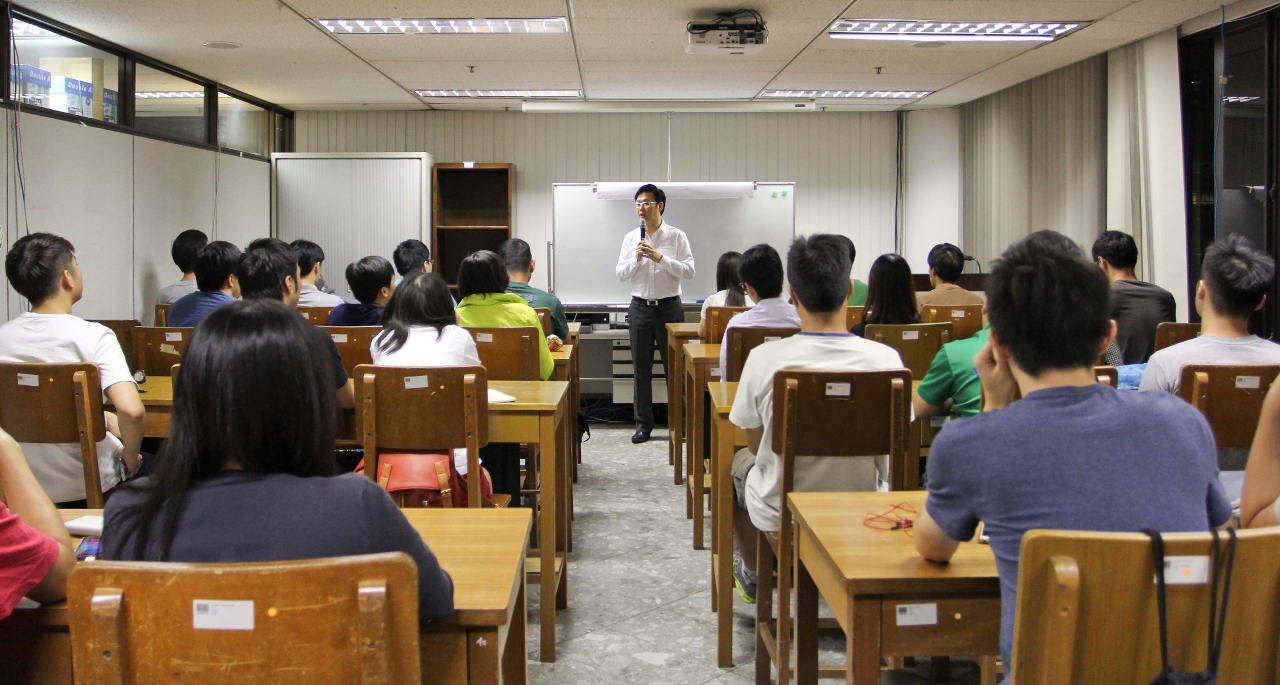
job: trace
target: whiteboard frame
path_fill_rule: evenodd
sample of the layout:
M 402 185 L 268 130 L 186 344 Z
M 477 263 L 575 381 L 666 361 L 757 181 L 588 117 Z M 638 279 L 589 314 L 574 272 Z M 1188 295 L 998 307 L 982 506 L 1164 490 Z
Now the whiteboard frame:
M 271 153 L 270 235 L 278 238 L 278 214 L 279 204 L 277 200 L 278 172 L 277 164 L 279 160 L 299 159 L 408 159 L 417 160 L 421 166 L 420 217 L 419 239 L 430 247 L 434 256 L 436 249 L 431 240 L 430 229 L 431 219 L 430 210 L 432 200 L 429 195 L 432 166 L 428 161 L 433 159 L 432 154 L 425 152 L 378 152 L 356 153 L 295 153 Z

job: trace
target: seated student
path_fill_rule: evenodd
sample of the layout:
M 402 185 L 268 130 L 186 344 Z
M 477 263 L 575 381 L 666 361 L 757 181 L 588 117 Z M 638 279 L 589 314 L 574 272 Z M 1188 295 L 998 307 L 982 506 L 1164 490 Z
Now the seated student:
M 890 347 L 849 334 L 845 328 L 849 265 L 847 248 L 832 235 L 815 235 L 795 240 L 789 249 L 787 267 L 790 295 L 802 324 L 799 335 L 765 343 L 753 350 L 746 361 L 729 420 L 746 431 L 749 447 L 738 451 L 732 463 L 735 494 L 734 531 L 735 543 L 734 584 L 745 601 L 754 602 L 756 530 L 775 531 L 779 530 L 780 460 L 772 450 L 773 378 L 777 370 L 800 369 L 844 371 L 901 368 L 901 356 Z M 798 458 L 794 483 L 796 491 L 873 491 L 886 488 L 889 477 L 887 456 L 860 458 Z
M 252 241 L 240 260 L 236 273 L 244 300 L 259 299 L 279 300 L 293 308 L 299 306 L 300 269 L 296 255 L 289 245 L 275 238 L 263 238 Z M 320 328 L 312 326 L 310 330 L 320 343 L 321 348 L 327 350 L 329 362 L 332 366 L 338 406 L 345 409 L 354 407 L 354 387 L 345 370 L 340 353 L 331 337 Z
M 720 379 L 727 378 L 728 341 L 727 336 L 730 329 L 739 327 L 758 328 L 798 328 L 802 324 L 795 306 L 782 297 L 784 276 L 781 258 L 775 249 L 767 244 L 758 244 L 750 248 L 741 256 L 735 281 L 745 285 L 747 297 L 756 304 L 753 308 L 730 319 L 725 326 L 726 336 L 720 350 Z
M 933 289 L 915 294 L 920 312 L 928 305 L 938 305 L 942 306 L 983 304 L 982 297 L 961 287 L 956 283 L 962 274 L 965 260 L 964 253 L 956 246 L 949 243 L 943 243 L 933 247 L 928 255 L 929 276 Z
M 1111 282 L 1111 318 L 1116 321 L 1118 328 L 1116 343 L 1123 364 L 1145 363 L 1154 351 L 1155 331 L 1159 323 L 1176 321 L 1176 303 L 1171 293 L 1158 286 L 1138 280 L 1134 271 L 1138 258 L 1137 244 L 1130 235 L 1117 231 L 1106 231 L 1097 238 L 1092 247 L 1092 257 Z
M 975 415 L 980 412 L 981 396 L 981 384 L 974 365 L 974 357 L 987 345 L 989 326 L 984 326 L 980 331 L 969 338 L 950 342 L 942 346 L 930 367 L 913 394 L 913 408 L 916 417 L 922 420 L 952 412 L 962 418 Z
M 30 470 L 21 448 L 10 435 L 0 429 L 0 620 L 5 619 L 24 596 L 41 603 L 51 603 L 65 598 L 67 580 L 76 562 L 73 544 L 60 515 Z
M 335 430 L 332 367 L 315 328 L 280 302 L 258 298 L 228 305 L 212 312 L 191 336 L 175 386 L 171 429 L 152 474 L 126 485 L 107 503 L 102 540 L 102 559 L 214 563 L 305 559 L 399 551 L 411 555 L 418 568 L 419 619 L 423 622 L 447 616 L 453 609 L 452 580 L 387 494 L 369 478 L 353 474 L 333 476 Z
M 731 251 L 722 254 L 718 260 L 716 272 L 716 282 L 717 292 L 709 296 L 703 301 L 700 318 L 700 336 L 705 338 L 707 312 L 710 307 L 719 307 L 723 306 L 736 307 L 752 307 L 756 302 L 749 297 L 743 287 L 738 275 L 742 254 L 735 251 Z
M 0 362 L 72 363 L 89 361 L 99 366 L 100 386 L 115 407 L 115 414 L 106 412 L 108 434 L 97 446 L 102 492 L 107 492 L 141 467 L 140 447 L 145 427 L 145 411 L 122 350 L 112 330 L 72 315 L 72 307 L 83 296 L 84 282 L 71 242 L 50 233 L 32 233 L 15 241 L 5 260 L 6 275 L 15 290 L 30 302 L 32 309 L 0 326 Z M 78 443 L 54 444 L 22 443 L 22 448 L 41 486 L 55 503 L 72 508 L 87 506 L 81 448 Z
M 392 260 L 400 277 L 404 279 L 411 271 L 420 270 L 430 274 L 433 270 L 433 260 L 430 248 L 420 240 L 414 239 L 409 239 L 400 243 L 393 252 Z
M 325 256 L 321 246 L 311 241 L 302 239 L 298 239 L 289 244 L 296 254 L 301 274 L 301 289 L 297 306 L 310 307 L 336 307 L 344 302 L 341 297 L 321 291 L 316 284 L 321 277 Z
M 391 263 L 381 256 L 367 256 L 347 266 L 345 274 L 350 290 L 359 303 L 345 303 L 338 305 L 331 310 L 328 322 L 329 326 L 372 326 L 380 324 L 384 309 L 396 288 L 395 277 Z
M 1262 408 L 1256 432 L 1248 458 L 1240 504 L 1240 524 L 1241 528 L 1280 526 L 1280 384 L 1273 384 L 1268 392 Z
M 921 322 L 916 302 L 911 269 L 906 260 L 898 254 L 888 253 L 877 258 L 871 268 L 869 278 L 869 292 L 862 322 L 853 326 L 852 333 L 863 337 L 867 324 L 907 325 Z
M 499 255 L 506 266 L 509 282 L 506 292 L 519 295 L 533 308 L 544 307 L 550 309 L 553 330 L 547 334 L 556 337 L 554 348 L 558 348 L 560 343 L 568 339 L 568 324 L 563 305 L 556 296 L 530 286 L 529 282 L 536 266 L 536 262 L 532 257 L 529 245 L 522 239 L 509 239 L 500 246 Z
M 1069 237 L 1042 230 L 1014 244 L 992 266 L 986 289 L 991 338 L 975 360 L 986 399 L 985 413 L 947 425 L 934 440 L 928 463 L 928 499 L 914 522 L 913 539 L 922 558 L 944 563 L 951 559 L 960 541 L 970 540 L 981 520 L 997 562 L 1002 598 L 1001 649 L 1006 674 L 1015 671 L 1010 659 L 1020 546 L 1023 534 L 1030 528 L 1130 532 L 1153 529 L 1163 532 L 1206 531 L 1229 520 L 1232 508 L 1219 482 L 1213 435 L 1203 416 L 1188 404 L 1166 394 L 1122 392 L 1097 383 L 1093 369 L 1096 358 L 1116 334 L 1110 315 L 1110 288 L 1106 278 Z
M 457 307 L 458 325 L 466 327 L 534 327 L 541 332 L 541 326 L 537 314 L 524 298 L 518 295 L 506 292 L 508 284 L 507 270 L 500 257 L 492 251 L 480 250 L 464 258 L 460 266 L 457 287 L 462 298 Z M 548 380 L 554 371 L 554 363 L 545 337 L 539 336 L 539 363 L 541 380 Z
M 194 269 L 196 258 L 199 252 L 208 242 L 206 234 L 201 231 L 192 229 L 181 232 L 175 239 L 171 246 L 171 256 L 173 261 L 183 273 L 182 278 L 177 282 L 161 289 L 157 296 L 157 304 L 163 304 L 172 303 L 188 294 L 195 292 L 198 288 L 197 279 Z
M 1191 363 L 1255 364 L 1280 364 L 1280 345 L 1250 334 L 1248 328 L 1249 317 L 1263 306 L 1275 275 L 1275 261 L 1256 249 L 1244 238 L 1233 235 L 1215 242 L 1205 251 L 1194 305 L 1202 320 L 1200 336 L 1155 352 L 1148 361 L 1139 388 L 1143 390 L 1163 390 L 1170 393 L 1178 393 L 1182 366 Z
M 167 322 L 170 327 L 194 327 L 215 308 L 236 301 L 240 296 L 239 286 L 235 276 L 235 271 L 241 255 L 240 249 L 231 243 L 223 241 L 213 241 L 200 250 L 196 260 L 195 269 L 199 290 L 183 297 L 172 305 L 169 311 Z
M 868 284 L 856 279 L 850 277 L 850 291 L 847 301 L 847 306 L 866 306 L 868 301 L 869 292 L 869 288 Z M 846 236 L 837 234 L 833 234 L 840 243 L 847 249 L 851 268 L 853 263 L 856 259 L 856 248 L 851 239 Z

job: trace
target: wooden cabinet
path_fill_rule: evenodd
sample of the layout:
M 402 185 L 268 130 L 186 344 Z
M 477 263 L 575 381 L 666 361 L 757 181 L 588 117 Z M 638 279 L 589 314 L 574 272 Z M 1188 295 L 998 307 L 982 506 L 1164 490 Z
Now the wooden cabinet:
M 456 285 L 460 261 L 473 252 L 486 249 L 496 252 L 502 243 L 511 237 L 514 190 L 514 165 L 506 163 L 438 163 L 433 166 L 433 221 L 432 234 L 436 271 L 451 285 Z

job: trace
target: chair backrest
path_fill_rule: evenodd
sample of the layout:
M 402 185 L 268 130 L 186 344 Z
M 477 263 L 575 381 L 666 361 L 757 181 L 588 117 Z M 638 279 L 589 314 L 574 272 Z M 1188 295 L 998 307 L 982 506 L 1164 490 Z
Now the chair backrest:
M 1179 395 L 1202 412 L 1213 430 L 1217 448 L 1250 448 L 1255 433 L 1266 393 L 1280 372 L 1280 365 L 1186 364 L 1181 369 Z
M 706 335 L 705 344 L 721 344 L 723 340 L 727 323 L 732 318 L 748 310 L 748 307 L 711 306 L 707 308 L 707 312 L 705 324 Z
M 533 309 L 537 313 L 544 337 L 549 336 L 553 334 L 553 329 L 551 312 L 550 308 L 542 307 L 537 307 Z
M 80 685 L 221 681 L 251 684 L 277 683 L 285 673 L 288 681 L 405 684 L 420 683 L 417 569 L 409 555 L 392 553 L 295 561 L 215 564 L 112 562 L 79 563 L 68 582 L 68 607 L 75 681 Z
M 80 445 L 89 508 L 100 508 L 103 502 L 96 444 L 105 438 L 106 432 L 103 411 L 99 369 L 94 363 L 84 362 L 59 364 L 27 363 L 0 363 L 0 426 L 20 443 L 73 443 Z
M 983 328 L 983 317 L 982 313 L 984 305 L 978 304 L 971 305 L 926 305 L 921 312 L 921 318 L 926 323 L 935 323 L 950 322 L 954 325 L 953 340 L 962 340 L 971 337 Z
M 540 331 L 532 327 L 517 327 L 495 328 L 469 327 L 465 329 L 473 336 L 480 359 L 487 371 L 488 378 L 494 380 L 521 381 L 540 381 L 539 339 Z
M 1013 683 L 1148 685 L 1161 668 L 1155 575 L 1151 541 L 1145 534 L 1033 530 L 1024 535 L 1021 547 L 1013 651 Z M 1280 630 L 1280 528 L 1238 531 L 1218 685 L 1277 683 L 1277 647 Z M 1191 673 L 1206 668 L 1210 586 L 1206 584 L 1172 584 L 1172 579 L 1188 577 L 1179 571 L 1201 567 L 1212 552 L 1211 533 L 1185 533 L 1164 535 L 1169 657 L 1171 664 Z M 1224 561 L 1227 536 L 1223 532 L 1219 559 Z M 1167 564 L 1174 556 L 1184 557 L 1178 565 Z
M 726 382 L 736 382 L 740 380 L 742 371 L 748 356 L 753 349 L 766 342 L 792 336 L 799 332 L 800 328 L 769 328 L 735 327 L 728 330 L 723 344 L 728 345 L 726 355 Z
M 332 307 L 318 307 L 298 306 L 296 310 L 315 326 L 327 326 Z
M 1095 366 L 1094 368 L 1096 379 L 1099 384 L 1107 385 L 1114 389 L 1118 387 L 1118 370 L 1112 366 Z
M 172 303 L 164 303 L 160 304 L 156 304 L 154 309 L 155 313 L 154 327 L 167 327 L 167 315 Z
M 378 326 L 363 326 L 343 327 L 323 326 L 323 330 L 331 336 L 341 356 L 343 365 L 348 375 L 353 377 L 355 367 L 361 364 L 372 364 L 371 345 L 372 341 L 383 329 Z
M 850 330 L 856 325 L 862 322 L 865 311 L 865 306 L 847 306 L 846 309 L 847 314 L 846 319 L 846 328 Z
M 103 325 L 111 329 L 116 336 L 130 370 L 136 370 L 136 353 L 133 340 L 133 330 L 141 326 L 139 320 L 94 320 L 91 322 Z
M 136 370 L 143 370 L 148 376 L 157 375 L 167 375 L 172 365 L 180 362 L 183 351 L 194 329 L 187 327 L 138 327 L 133 330 L 136 365 Z
M 1201 323 L 1185 323 L 1163 322 L 1157 325 L 1154 342 L 1155 351 L 1198 337 L 1201 333 Z
M 900 325 L 868 324 L 865 328 L 865 337 L 890 346 L 898 351 L 905 367 L 911 370 L 914 379 L 922 379 L 936 356 L 942 345 L 956 339 L 953 324 L 947 322 Z

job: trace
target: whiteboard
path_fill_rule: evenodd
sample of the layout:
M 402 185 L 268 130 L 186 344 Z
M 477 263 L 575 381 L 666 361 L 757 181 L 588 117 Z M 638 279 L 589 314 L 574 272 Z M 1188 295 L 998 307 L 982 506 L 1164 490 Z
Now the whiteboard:
M 630 282 L 620 282 L 614 273 L 623 237 L 639 225 L 633 200 L 599 200 L 589 183 L 553 184 L 552 291 L 567 305 L 623 305 L 631 300 Z M 688 234 L 695 260 L 696 278 L 682 281 L 682 299 L 686 304 L 700 301 L 715 292 L 715 269 L 719 256 L 726 251 L 743 251 L 755 244 L 769 243 L 784 257 L 795 232 L 795 183 L 768 183 L 760 182 L 752 198 L 715 200 L 668 199 L 663 219 Z

